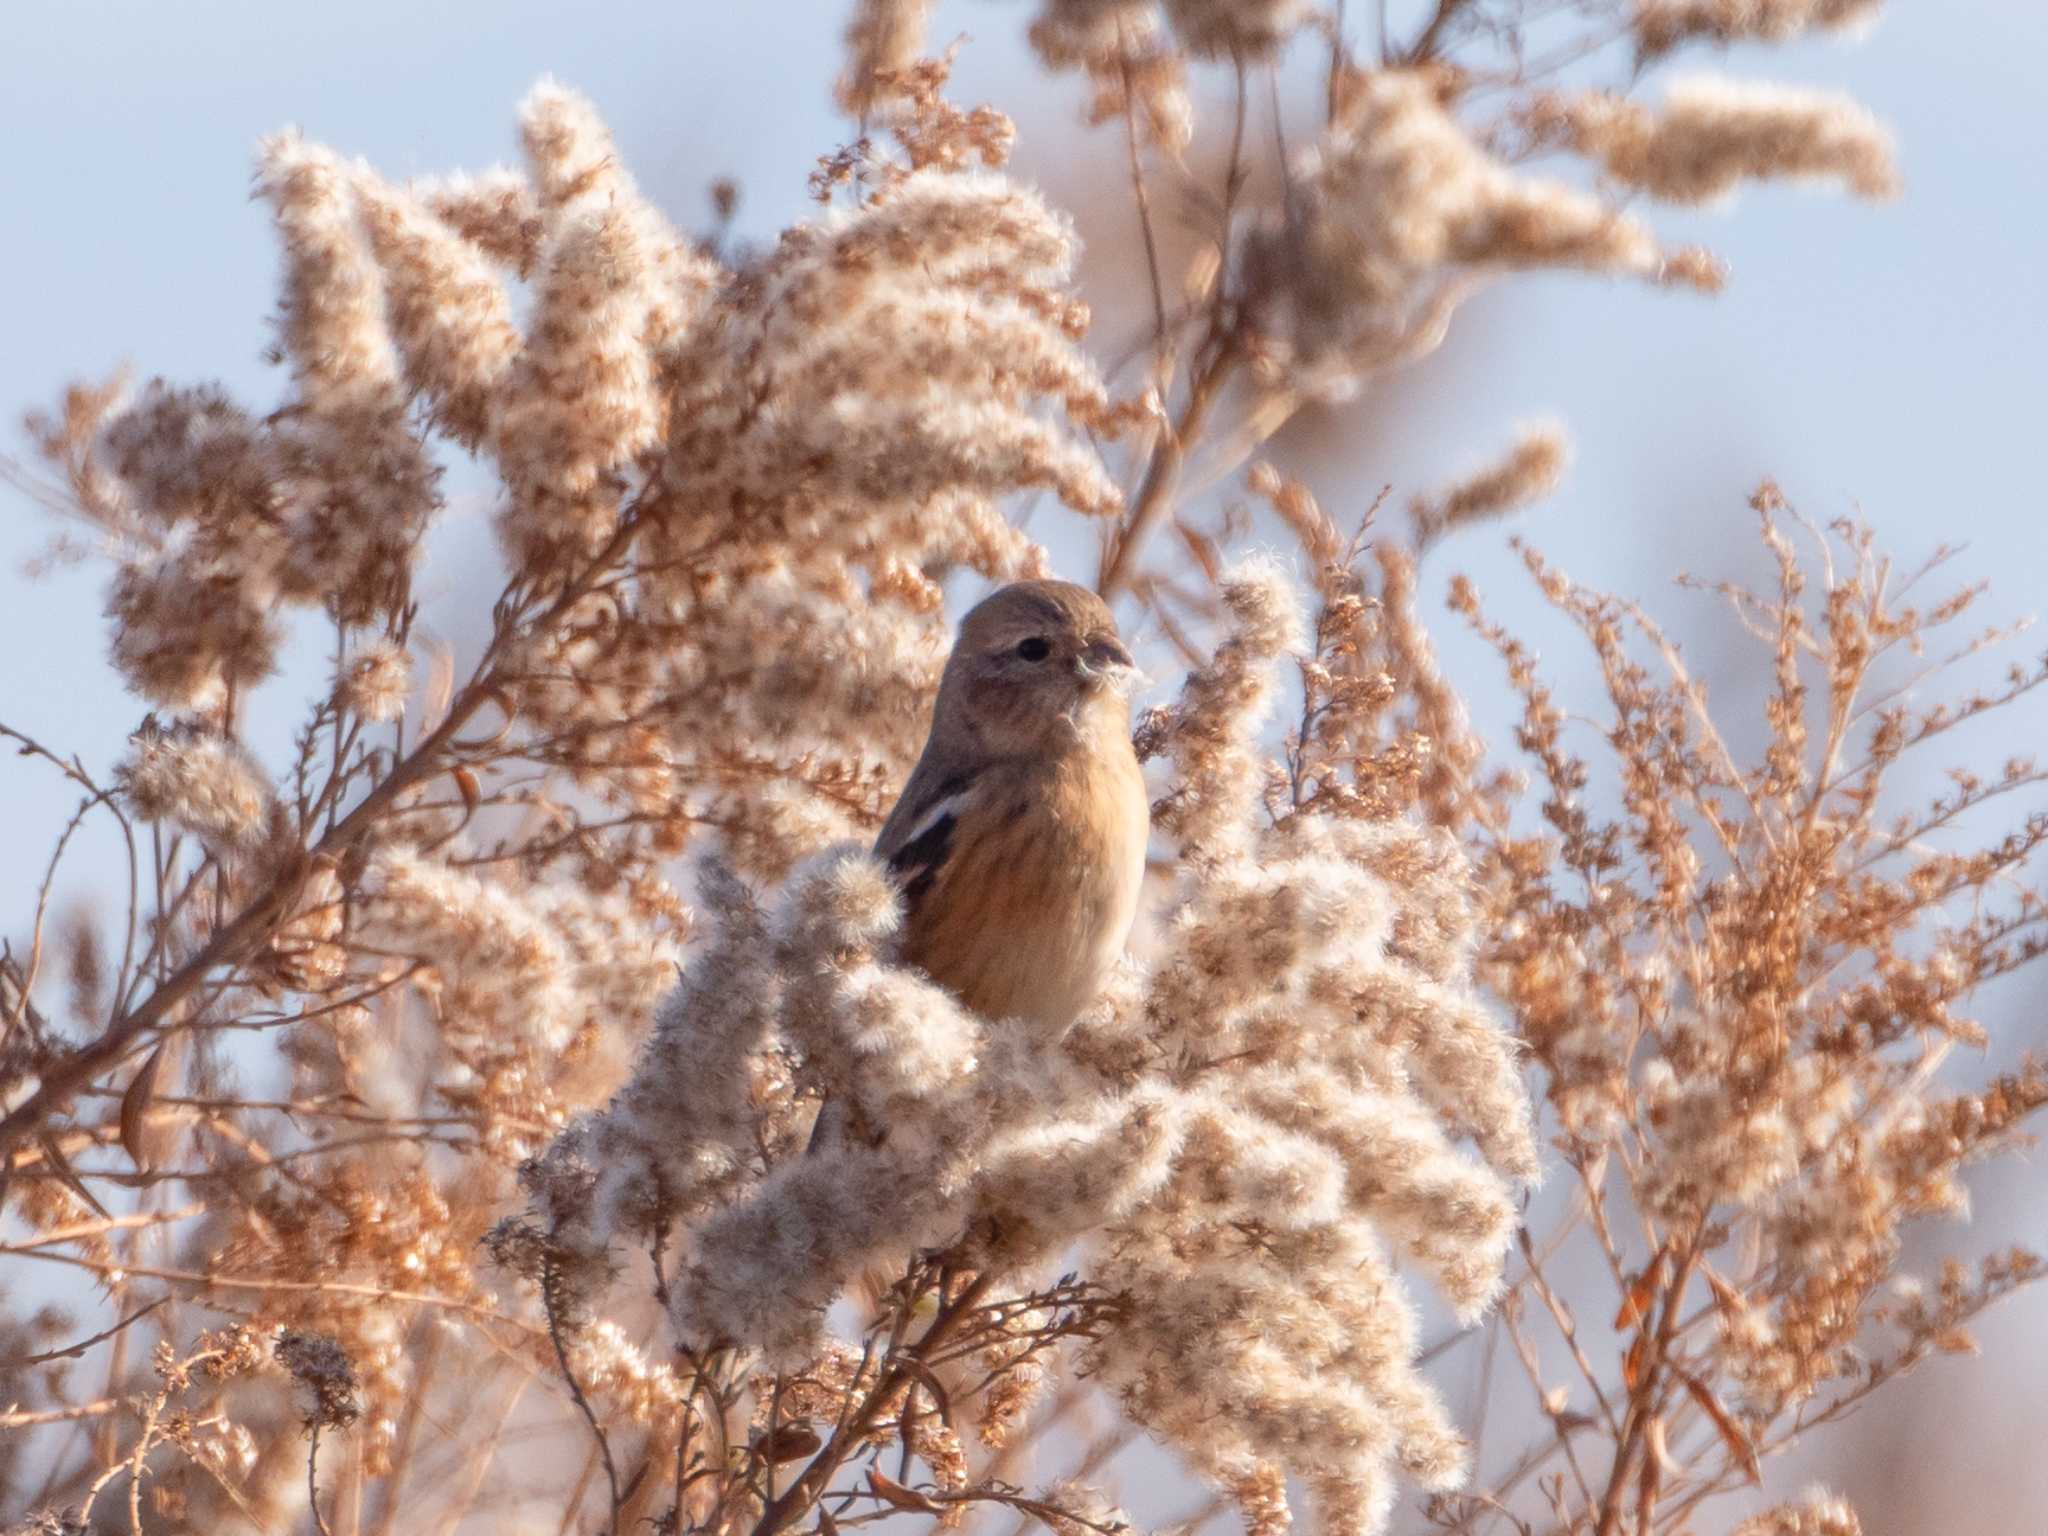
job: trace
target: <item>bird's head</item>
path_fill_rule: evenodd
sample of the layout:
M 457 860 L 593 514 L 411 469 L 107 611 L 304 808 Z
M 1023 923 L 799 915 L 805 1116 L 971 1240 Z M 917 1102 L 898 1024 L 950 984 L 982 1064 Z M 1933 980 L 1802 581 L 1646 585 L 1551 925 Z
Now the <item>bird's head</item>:
M 945 672 L 938 707 L 943 724 L 948 718 L 972 732 L 985 750 L 1007 755 L 1054 748 L 1104 732 L 1129 735 L 1128 694 L 1139 676 L 1107 605 L 1089 589 L 1061 581 L 1037 580 L 1011 584 L 990 595 L 965 616 Z

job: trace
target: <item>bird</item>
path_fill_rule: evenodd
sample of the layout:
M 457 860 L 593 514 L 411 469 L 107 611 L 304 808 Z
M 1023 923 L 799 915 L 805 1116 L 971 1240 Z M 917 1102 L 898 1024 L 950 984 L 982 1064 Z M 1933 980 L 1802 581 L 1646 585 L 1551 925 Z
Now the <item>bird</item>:
M 1002 587 L 966 613 L 943 671 L 927 743 L 872 848 L 897 882 L 904 909 L 900 957 L 986 1020 L 1013 1019 L 1057 1037 L 1093 1001 L 1128 942 L 1138 910 L 1149 834 L 1149 800 L 1131 737 L 1129 695 L 1139 675 L 1107 605 L 1093 591 L 1061 580 L 1025 580 Z

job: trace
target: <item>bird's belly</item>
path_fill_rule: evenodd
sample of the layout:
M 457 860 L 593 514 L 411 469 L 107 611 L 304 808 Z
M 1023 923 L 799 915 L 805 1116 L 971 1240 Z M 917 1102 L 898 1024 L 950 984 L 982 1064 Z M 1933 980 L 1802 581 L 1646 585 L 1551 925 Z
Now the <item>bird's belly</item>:
M 1069 910 L 1017 915 L 1010 923 L 992 928 L 987 945 L 966 967 L 952 989 L 974 1011 L 988 1018 L 1019 1018 L 1063 1028 L 1092 1001 L 1120 953 L 1130 924 L 1109 913 L 1091 922 L 1083 915 L 1098 905 L 1084 893 Z
M 1052 1026 L 1065 1026 L 1095 998 L 1130 932 L 1130 918 L 1112 906 L 1112 893 L 1077 891 L 1066 901 L 1050 899 L 1035 911 L 1016 911 L 972 953 L 959 956 L 952 979 L 943 979 L 961 1001 L 985 1018 L 1024 1018 Z
M 1000 834 L 961 850 L 921 912 L 905 956 L 985 1018 L 1019 1018 L 1062 1029 L 1090 1004 L 1124 948 L 1134 920 L 1143 876 L 1146 828 L 1143 786 L 1132 764 L 1129 786 L 1117 786 L 1133 803 L 1116 816 L 1064 813 L 1057 799 L 1005 820 Z

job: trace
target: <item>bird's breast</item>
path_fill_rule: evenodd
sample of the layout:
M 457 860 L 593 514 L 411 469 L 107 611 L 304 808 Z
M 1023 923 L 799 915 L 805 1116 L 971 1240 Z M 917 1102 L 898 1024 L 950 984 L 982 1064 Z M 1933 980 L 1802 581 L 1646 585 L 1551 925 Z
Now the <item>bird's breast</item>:
M 1149 828 L 1149 806 L 1136 760 L 1127 753 L 1078 755 L 1027 770 L 992 771 L 977 783 L 972 807 L 963 813 L 954 848 L 909 924 L 904 955 L 985 1018 L 1016 1017 L 1062 1029 L 1091 1002 L 1128 940 L 1137 910 Z

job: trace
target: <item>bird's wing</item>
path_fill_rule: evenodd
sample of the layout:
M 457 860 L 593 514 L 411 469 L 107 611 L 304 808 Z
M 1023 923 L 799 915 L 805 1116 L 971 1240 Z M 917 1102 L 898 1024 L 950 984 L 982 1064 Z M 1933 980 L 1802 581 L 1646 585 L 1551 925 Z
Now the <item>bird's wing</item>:
M 888 865 L 899 883 L 908 914 L 914 922 L 918 903 L 932 887 L 951 852 L 960 814 L 975 792 L 974 776 L 966 772 L 927 772 L 928 765 L 921 762 L 878 839 L 874 850 Z

